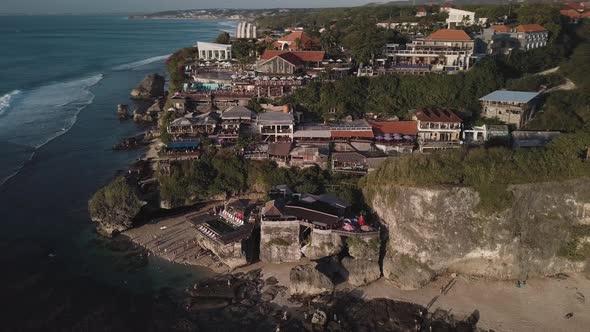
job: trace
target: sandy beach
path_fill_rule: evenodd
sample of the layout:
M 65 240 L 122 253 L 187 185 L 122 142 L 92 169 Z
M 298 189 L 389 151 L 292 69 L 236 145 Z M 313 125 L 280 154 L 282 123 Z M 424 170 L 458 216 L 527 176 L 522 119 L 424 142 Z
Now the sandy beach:
M 459 318 L 467 317 L 478 309 L 480 317 L 478 327 L 498 331 L 587 331 L 590 324 L 590 306 L 585 297 L 590 295 L 590 278 L 582 274 L 574 274 L 561 278 L 538 278 L 529 280 L 525 288 L 517 288 L 513 281 L 496 281 L 460 275 L 453 279 L 450 275 L 441 276 L 423 289 L 412 291 L 403 291 L 392 282 L 384 278 L 364 287 L 357 288 L 363 292 L 363 297 L 367 299 L 384 298 L 415 303 L 428 307 L 431 313 L 439 308 L 449 311 Z M 307 259 L 297 263 L 265 264 L 261 262 L 236 270 L 237 273 L 261 268 L 264 278 L 272 276 L 278 279 L 280 285 L 289 286 L 289 272 L 293 266 L 310 263 Z M 286 297 L 277 296 L 274 302 L 282 305 L 293 306 Z M 351 290 L 355 288 L 346 283 L 336 284 L 336 290 Z M 571 318 L 565 318 L 568 313 L 574 314 Z M 446 287 L 448 291 L 441 293 L 441 289 Z

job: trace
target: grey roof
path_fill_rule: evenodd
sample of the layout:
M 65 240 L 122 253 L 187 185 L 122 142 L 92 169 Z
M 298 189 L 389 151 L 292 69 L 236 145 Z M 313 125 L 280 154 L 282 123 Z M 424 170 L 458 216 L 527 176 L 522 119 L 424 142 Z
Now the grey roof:
M 231 108 L 230 108 L 223 112 L 221 116 L 223 120 L 233 120 L 237 119 L 246 120 L 251 120 L 254 116 L 254 112 L 247 108 L 243 106 L 236 106 Z
M 270 111 L 272 112 L 265 112 L 258 115 L 258 122 L 262 123 L 283 124 L 293 124 L 294 120 L 293 115 L 289 113 L 278 112 L 274 112 Z
M 508 102 L 523 103 L 527 103 L 539 95 L 539 93 L 533 92 L 512 91 L 504 90 L 497 90 L 479 99 L 481 101 L 487 101 Z

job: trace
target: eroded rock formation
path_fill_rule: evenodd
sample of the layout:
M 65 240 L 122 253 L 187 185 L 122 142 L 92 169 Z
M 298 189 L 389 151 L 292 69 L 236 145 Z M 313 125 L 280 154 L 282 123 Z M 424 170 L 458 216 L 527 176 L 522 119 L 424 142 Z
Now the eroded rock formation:
M 131 97 L 137 99 L 143 99 L 156 98 L 164 95 L 165 78 L 158 74 L 154 73 L 149 75 L 145 77 L 142 81 L 136 88 L 131 91 Z
M 325 275 L 310 265 L 300 265 L 293 268 L 290 273 L 290 281 L 289 290 L 291 295 L 296 295 L 311 296 L 333 291 L 334 287 L 332 281 Z
M 402 287 L 409 289 L 423 286 L 437 273 L 446 271 L 477 275 L 500 279 L 524 279 L 528 277 L 552 275 L 557 273 L 583 270 L 589 257 L 590 211 L 590 179 L 580 179 L 560 182 L 515 185 L 508 188 L 512 195 L 512 202 L 509 208 L 491 213 L 478 210 L 480 195 L 474 188 L 464 187 L 415 188 L 382 184 L 374 188 L 369 202 L 389 230 L 389 239 L 383 265 L 384 276 L 399 281 Z

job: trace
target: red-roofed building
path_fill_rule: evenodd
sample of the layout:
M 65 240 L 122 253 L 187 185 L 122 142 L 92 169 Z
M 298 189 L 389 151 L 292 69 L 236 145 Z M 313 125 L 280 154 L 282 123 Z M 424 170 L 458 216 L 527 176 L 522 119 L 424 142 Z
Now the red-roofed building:
M 408 72 L 441 71 L 457 71 L 469 69 L 471 64 L 471 57 L 474 51 L 474 42 L 468 34 L 464 30 L 442 29 L 433 33 L 427 37 L 413 40 L 411 44 L 406 44 L 406 49 L 394 50 L 392 61 L 396 70 Z
M 427 16 L 428 13 L 425 8 L 424 9 L 423 7 L 418 9 L 415 16 L 418 17 L 423 17 Z
M 414 148 L 418 131 L 417 126 L 417 121 L 381 121 L 377 122 L 370 122 L 375 138 L 375 146 L 385 152 L 395 151 L 403 153 L 404 152 L 411 153 Z
M 528 50 L 546 46 L 548 39 L 548 32 L 543 26 L 536 24 L 528 24 L 526 25 L 520 25 L 515 28 L 514 31 L 515 36 L 519 42 L 521 50 Z
M 325 53 L 324 51 L 294 51 L 266 50 L 262 55 L 260 60 L 256 66 L 256 71 L 269 74 L 292 75 L 301 72 L 306 68 L 316 68 L 321 66 L 321 63 Z
M 454 7 L 453 6 L 451 3 L 447 2 L 443 3 L 440 7 L 440 12 L 449 12 L 450 9 Z
M 412 115 L 413 120 L 417 121 L 418 141 L 420 152 L 459 147 L 460 142 L 461 126 L 462 120 L 452 111 L 444 109 L 422 109 L 417 111 Z
M 280 50 L 300 51 L 303 50 L 316 50 L 320 49 L 320 44 L 318 39 L 308 36 L 304 31 L 295 31 L 278 40 L 272 44 L 275 49 Z
M 569 18 L 571 23 L 576 23 L 580 21 L 581 19 L 588 18 L 590 17 L 590 11 L 583 12 L 581 13 L 575 10 L 571 9 L 563 9 L 565 10 L 560 10 L 560 14 Z
M 510 33 L 511 31 L 509 27 L 504 25 L 493 25 L 488 29 L 491 29 L 497 32 L 502 33 Z
M 374 138 L 373 129 L 366 120 L 356 120 L 351 122 L 335 123 L 330 124 L 330 130 L 331 138 L 337 140 L 352 140 L 356 139 L 363 140 L 371 140 Z
M 325 53 L 324 51 L 293 51 L 271 50 L 265 50 L 261 56 L 261 60 L 267 60 L 277 55 L 289 52 L 295 55 L 305 62 L 313 62 L 320 63 L 324 59 Z

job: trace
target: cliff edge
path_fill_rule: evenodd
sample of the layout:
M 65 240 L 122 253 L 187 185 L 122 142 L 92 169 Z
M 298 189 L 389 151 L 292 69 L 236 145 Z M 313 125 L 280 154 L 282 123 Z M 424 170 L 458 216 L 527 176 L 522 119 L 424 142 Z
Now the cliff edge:
M 383 272 L 384 276 L 399 283 L 402 288 L 413 289 L 425 286 L 437 273 L 454 272 L 483 276 L 498 279 L 524 279 L 528 277 L 552 275 L 562 272 L 582 271 L 587 268 L 590 257 L 590 179 L 585 178 L 558 182 L 537 183 L 508 186 L 508 192 L 512 194 L 511 204 L 504 209 L 490 213 L 479 208 L 480 193 L 471 187 L 459 186 L 417 187 L 381 184 L 371 190 L 368 201 L 388 229 L 389 237 L 383 262 Z

